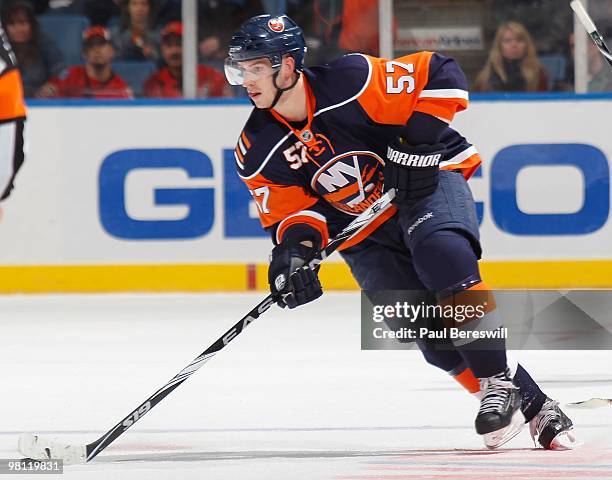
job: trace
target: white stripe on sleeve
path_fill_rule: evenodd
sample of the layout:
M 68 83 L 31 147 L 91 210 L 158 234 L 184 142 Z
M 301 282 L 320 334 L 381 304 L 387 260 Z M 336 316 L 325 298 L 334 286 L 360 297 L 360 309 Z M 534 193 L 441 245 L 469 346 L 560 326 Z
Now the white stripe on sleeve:
M 470 157 L 478 153 L 477 149 L 473 146 L 472 146 L 464 150 L 450 159 L 440 162 L 440 168 L 448 165 L 452 165 L 459 164 Z
M 469 100 L 469 95 L 467 91 L 460 89 L 434 89 L 430 90 L 424 90 L 419 94 L 419 98 L 460 98 L 465 100 Z
M 326 217 L 322 215 L 317 212 L 308 210 L 303 210 L 285 218 L 279 225 L 276 232 L 277 233 L 277 243 L 281 243 L 279 236 L 278 238 L 278 234 L 282 229 L 284 224 L 290 219 L 297 216 L 308 216 L 315 219 L 320 221 L 326 224 Z

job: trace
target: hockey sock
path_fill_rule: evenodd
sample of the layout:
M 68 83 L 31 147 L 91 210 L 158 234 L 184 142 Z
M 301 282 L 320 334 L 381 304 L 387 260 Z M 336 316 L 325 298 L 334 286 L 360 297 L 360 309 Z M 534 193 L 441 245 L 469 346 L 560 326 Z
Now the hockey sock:
M 516 373 L 513 379 L 514 384 L 519 388 L 522 400 L 521 409 L 527 422 L 528 422 L 537 415 L 540 411 L 547 398 L 537 384 L 525 369 L 518 363 Z
M 466 279 L 462 285 L 463 291 L 454 287 L 452 293 L 444 292 L 439 293 L 439 304 L 444 308 L 452 308 L 455 313 L 454 317 L 444 320 L 446 327 L 454 329 L 463 335 L 453 340 L 454 346 L 476 377 L 485 378 L 499 374 L 507 368 L 507 362 L 505 344 L 500 316 L 497 310 L 494 296 L 487 285 L 477 277 L 470 279 Z M 464 312 L 472 312 L 470 315 Z
M 478 378 L 476 378 L 472 371 L 463 364 L 463 369 L 459 372 L 456 370 L 449 372 L 454 380 L 455 380 L 467 390 L 468 392 L 478 396 L 480 391 L 480 384 Z
M 477 258 L 471 243 L 463 232 L 455 230 L 440 230 L 432 233 L 417 244 L 413 250 L 413 264 L 419 278 L 429 290 L 437 293 L 439 304 L 445 312 L 452 311 L 450 318 L 444 313 L 443 323 L 446 328 L 461 333 L 463 337 L 451 340 L 454 346 L 477 378 L 491 377 L 504 371 L 507 367 L 505 347 L 505 340 L 502 336 L 500 315 L 496 308 L 494 295 L 480 277 Z M 479 338 L 478 333 L 488 334 L 499 330 L 499 335 L 486 338 Z

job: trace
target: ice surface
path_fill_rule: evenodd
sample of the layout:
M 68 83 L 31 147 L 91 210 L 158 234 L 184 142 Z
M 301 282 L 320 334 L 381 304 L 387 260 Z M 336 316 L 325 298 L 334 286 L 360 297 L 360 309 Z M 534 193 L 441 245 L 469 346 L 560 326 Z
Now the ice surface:
M 315 303 L 291 312 L 274 307 L 89 464 L 66 467 L 63 479 L 146 479 L 335 480 L 487 478 L 612 478 L 612 407 L 595 410 L 567 410 L 586 446 L 572 452 L 549 452 L 534 448 L 527 430 L 497 452 L 486 451 L 472 427 L 478 403 L 443 373 L 426 364 L 416 351 L 360 351 L 359 295 L 329 293 Z M 94 295 L 0 297 L 0 355 L 0 458 L 18 458 L 17 437 L 23 430 L 43 434 L 63 442 L 90 443 L 112 427 L 213 342 L 263 297 L 261 293 L 212 295 Z M 565 402 L 595 397 L 612 397 L 612 352 L 539 352 L 515 353 L 549 395 Z

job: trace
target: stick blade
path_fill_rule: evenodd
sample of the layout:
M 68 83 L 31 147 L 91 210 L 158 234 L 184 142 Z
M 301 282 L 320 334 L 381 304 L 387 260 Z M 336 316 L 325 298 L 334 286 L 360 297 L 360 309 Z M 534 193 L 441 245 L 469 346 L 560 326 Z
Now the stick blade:
M 51 441 L 29 433 L 23 433 L 19 439 L 18 448 L 21 454 L 28 458 L 35 460 L 48 460 L 52 459 L 63 460 L 64 464 L 81 464 L 86 462 L 86 447 L 79 445 L 68 445 L 57 442 Z
M 612 399 L 604 398 L 591 398 L 591 399 L 575 402 L 569 403 L 566 405 L 570 408 L 574 408 L 591 409 L 612 406 Z
M 591 34 L 596 31 L 596 27 L 592 20 L 583 6 L 579 0 L 573 0 L 570 4 L 570 6 L 577 16 L 579 20 L 582 24 L 589 34 Z

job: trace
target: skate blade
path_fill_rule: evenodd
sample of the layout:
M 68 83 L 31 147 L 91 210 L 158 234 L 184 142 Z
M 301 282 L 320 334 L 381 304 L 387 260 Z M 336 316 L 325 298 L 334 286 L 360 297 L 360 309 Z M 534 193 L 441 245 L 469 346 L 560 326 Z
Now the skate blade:
M 493 432 L 488 433 L 483 435 L 484 442 L 487 448 L 491 449 L 495 449 L 505 444 L 517 435 L 526 425 L 524 416 L 520 410 L 518 410 L 514 413 L 509 425 L 508 426 Z
M 560 451 L 567 450 L 572 450 L 578 448 L 583 445 L 583 442 L 579 441 L 575 436 L 572 430 L 567 430 L 562 432 L 555 436 L 550 445 L 550 450 Z

